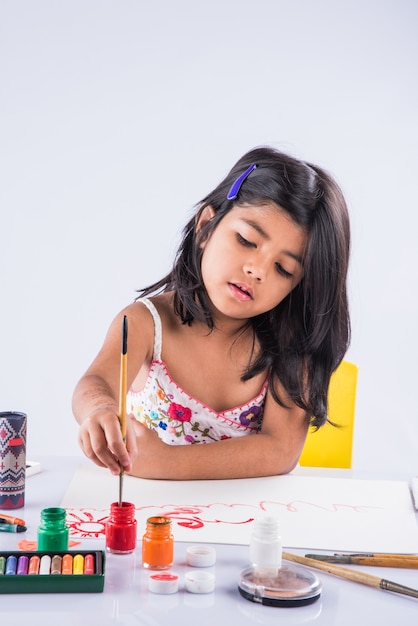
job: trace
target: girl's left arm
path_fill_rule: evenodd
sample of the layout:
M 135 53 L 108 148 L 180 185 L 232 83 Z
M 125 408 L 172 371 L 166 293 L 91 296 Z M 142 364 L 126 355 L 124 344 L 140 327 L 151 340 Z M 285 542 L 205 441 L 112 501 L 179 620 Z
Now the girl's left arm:
M 161 441 L 156 433 L 134 419 L 137 438 L 138 454 L 131 473 L 135 476 L 152 479 L 181 480 L 246 478 L 285 474 L 291 471 L 296 465 L 303 448 L 307 434 L 309 422 L 304 411 L 295 405 L 286 408 L 277 404 L 269 393 L 266 399 L 262 429 L 259 434 L 238 437 L 206 444 L 178 445 L 168 445 Z

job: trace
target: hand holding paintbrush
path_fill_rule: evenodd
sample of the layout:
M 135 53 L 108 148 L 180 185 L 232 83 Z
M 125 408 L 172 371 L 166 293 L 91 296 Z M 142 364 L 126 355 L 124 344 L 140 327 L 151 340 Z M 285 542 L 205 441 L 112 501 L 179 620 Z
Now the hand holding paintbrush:
M 126 444 L 126 432 L 127 428 L 126 419 L 126 406 L 127 384 L 127 342 L 128 324 L 127 317 L 126 314 L 123 318 L 122 327 L 121 350 L 120 377 L 119 406 L 119 418 L 123 440 Z M 119 496 L 118 503 L 120 507 L 122 503 L 123 481 L 124 471 L 122 467 L 119 476 Z

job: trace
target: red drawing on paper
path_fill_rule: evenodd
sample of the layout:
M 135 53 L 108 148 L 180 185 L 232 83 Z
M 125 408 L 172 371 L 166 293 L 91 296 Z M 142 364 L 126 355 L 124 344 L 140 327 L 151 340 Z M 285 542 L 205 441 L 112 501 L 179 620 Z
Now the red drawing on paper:
M 196 530 L 212 524 L 237 525 L 241 526 L 252 523 L 257 515 L 261 512 L 279 515 L 283 511 L 294 514 L 301 513 L 309 516 L 309 510 L 315 509 L 335 515 L 340 511 L 349 511 L 354 514 L 366 513 L 371 510 L 381 509 L 382 507 L 336 503 L 332 503 L 326 506 L 299 500 L 292 501 L 287 503 L 262 500 L 258 505 L 214 503 L 206 505 L 179 505 L 169 504 L 160 506 L 150 505 L 136 508 L 136 513 L 148 517 L 154 515 L 163 515 L 171 518 L 175 525 L 192 530 Z M 78 508 L 67 508 L 67 522 L 72 536 L 99 538 L 105 536 L 105 525 L 108 518 L 109 512 L 105 510 Z
M 86 538 L 97 538 L 105 536 L 105 525 L 108 518 L 108 512 L 94 510 L 80 509 L 67 509 L 67 524 L 69 528 L 70 535 L 75 536 L 80 536 Z

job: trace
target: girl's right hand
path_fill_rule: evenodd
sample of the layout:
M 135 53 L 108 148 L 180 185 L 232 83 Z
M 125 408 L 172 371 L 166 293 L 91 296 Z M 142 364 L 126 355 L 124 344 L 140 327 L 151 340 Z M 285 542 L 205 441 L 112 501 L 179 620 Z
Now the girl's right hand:
M 80 426 L 78 439 L 79 444 L 85 455 L 97 465 L 101 467 L 106 467 L 115 475 L 119 475 L 122 469 L 127 472 L 131 472 L 133 462 L 137 455 L 137 449 L 136 438 L 133 425 L 130 419 L 127 419 L 127 428 L 126 443 L 123 441 L 119 419 L 116 412 L 118 407 L 110 406 L 96 409 L 84 420 Z

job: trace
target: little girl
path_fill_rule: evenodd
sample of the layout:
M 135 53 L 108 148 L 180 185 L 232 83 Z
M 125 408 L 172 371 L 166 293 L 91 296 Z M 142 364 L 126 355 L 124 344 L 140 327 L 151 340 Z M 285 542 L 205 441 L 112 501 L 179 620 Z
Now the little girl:
M 117 475 L 121 468 L 135 476 L 157 479 L 213 479 L 254 477 L 287 473 L 297 465 L 310 424 L 319 427 L 327 421 L 327 396 L 330 377 L 345 355 L 349 343 L 350 329 L 346 287 L 350 240 L 349 218 L 344 198 L 336 182 L 322 169 L 265 146 L 246 153 L 218 186 L 197 205 L 196 213 L 186 226 L 172 271 L 157 283 L 140 291 L 140 297 L 118 314 L 109 329 L 102 349 L 77 385 L 73 397 L 73 412 L 80 425 L 79 444 L 88 458 Z M 128 420 L 126 446 L 123 441 L 118 417 L 121 329 L 124 314 L 128 320 Z

